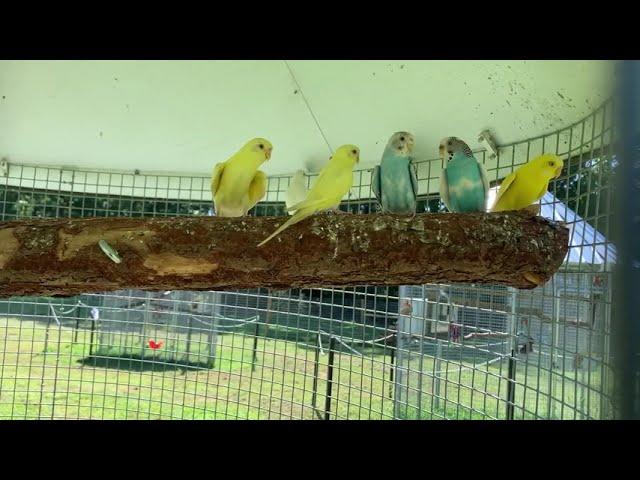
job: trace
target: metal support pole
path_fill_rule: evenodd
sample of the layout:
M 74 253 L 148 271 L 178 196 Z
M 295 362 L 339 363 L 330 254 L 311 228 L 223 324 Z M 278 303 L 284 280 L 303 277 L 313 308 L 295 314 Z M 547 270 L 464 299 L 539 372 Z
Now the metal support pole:
M 434 367 L 435 372 L 433 381 L 434 381 L 433 391 L 434 401 L 434 410 L 439 410 L 440 401 L 440 373 L 441 369 L 442 347 L 442 341 L 437 338 L 436 355 Z
M 516 368 L 515 361 L 515 352 L 513 349 L 508 361 L 508 374 L 507 393 L 506 416 L 507 420 L 514 420 L 515 393 Z
M 314 362 L 313 384 L 312 389 L 312 406 L 315 410 L 316 407 L 317 389 L 319 370 L 319 356 L 320 350 L 319 346 L 320 338 L 321 333 L 318 333 L 318 341 L 316 342 Z
M 72 344 L 74 345 L 78 342 L 77 341 L 80 319 L 81 306 L 78 304 L 76 304 L 76 308 L 75 315 L 76 319 L 74 332 L 74 336 Z
M 329 420 L 330 418 L 332 394 L 333 378 L 334 363 L 335 343 L 335 338 L 331 335 L 329 346 L 328 371 L 327 376 L 327 385 L 325 401 L 325 415 L 324 419 Z
M 613 290 L 614 302 L 613 332 L 615 336 L 614 360 L 616 367 L 616 380 L 615 393 L 617 417 L 621 419 L 640 419 L 640 296 L 637 289 L 640 284 L 640 191 L 640 61 L 624 61 L 620 63 L 618 97 L 616 105 L 620 126 L 619 134 L 620 146 L 616 159 L 618 162 L 616 176 L 617 210 L 616 214 L 618 258 L 616 264 L 616 282 Z
M 518 331 L 517 318 L 517 290 L 513 288 L 510 288 L 511 298 L 511 314 L 509 317 L 509 331 L 510 355 L 508 361 L 508 373 L 506 393 L 506 420 L 514 420 L 515 394 L 516 366 L 516 353 L 518 346 L 517 335 Z
M 393 389 L 394 373 L 394 369 L 395 351 L 397 347 L 395 347 L 391 349 L 390 359 L 389 380 L 390 384 L 389 389 L 389 397 L 393 399 Z
M 188 364 L 190 361 L 190 352 L 192 340 L 193 316 L 189 315 L 187 331 L 186 348 L 185 346 L 186 354 L 186 360 Z
M 253 348 L 252 363 L 252 372 L 256 371 L 255 370 L 255 366 L 257 358 L 257 347 L 258 343 L 259 327 L 259 323 L 260 322 L 256 321 L 254 336 Z
M 45 333 L 44 345 L 43 349 L 43 353 L 47 354 L 46 353 L 48 347 L 49 333 L 50 326 L 52 320 L 50 315 L 48 319 L 46 326 Z
M 96 321 L 92 317 L 90 332 L 89 353 L 90 358 L 93 354 L 94 337 L 96 325 Z

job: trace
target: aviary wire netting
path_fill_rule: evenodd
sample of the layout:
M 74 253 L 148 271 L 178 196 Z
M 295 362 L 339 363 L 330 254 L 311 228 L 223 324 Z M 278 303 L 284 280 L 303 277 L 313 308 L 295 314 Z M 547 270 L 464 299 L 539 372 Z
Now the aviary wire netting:
M 278 291 L 263 289 L 226 292 L 165 292 L 123 291 L 66 298 L 14 298 L 0 301 L 0 419 L 499 419 L 596 419 L 613 417 L 610 342 L 612 267 L 616 260 L 611 187 L 616 164 L 613 151 L 612 103 L 607 102 L 582 121 L 554 133 L 501 148 L 497 159 L 479 152 L 494 186 L 514 168 L 544 151 L 559 154 L 566 167 L 541 201 L 541 215 L 566 223 L 572 231 L 569 253 L 559 272 L 545 286 L 527 291 L 496 286 L 446 285 L 305 289 Z M 0 177 L 0 220 L 34 217 L 175 216 L 210 215 L 212 206 L 208 177 L 181 177 L 52 168 L 10 164 L 7 174 Z M 341 209 L 363 215 L 377 210 L 370 186 L 370 170 L 354 172 L 354 187 Z M 254 215 L 284 215 L 284 196 L 290 177 L 270 177 L 267 197 L 250 213 Z M 438 159 L 417 162 L 420 192 L 436 192 L 442 162 Z M 437 195 L 421 195 L 417 211 L 432 212 L 444 209 Z

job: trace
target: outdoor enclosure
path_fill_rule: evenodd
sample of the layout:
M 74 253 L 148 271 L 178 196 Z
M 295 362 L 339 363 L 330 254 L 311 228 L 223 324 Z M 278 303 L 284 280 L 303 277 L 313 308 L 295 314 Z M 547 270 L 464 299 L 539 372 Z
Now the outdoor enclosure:
M 569 254 L 550 282 L 533 290 L 470 284 L 277 290 L 259 289 L 227 292 L 187 291 L 148 292 L 133 290 L 69 297 L 17 297 L 0 301 L 0 418 L 197 419 L 595 419 L 612 418 L 610 335 L 612 303 L 612 270 L 616 262 L 612 185 L 615 167 L 613 102 L 606 101 L 583 120 L 551 134 L 500 147 L 497 159 L 482 151 L 476 156 L 486 167 L 493 186 L 520 165 L 544 152 L 557 153 L 565 162 L 564 171 L 541 200 L 541 216 L 566 224 L 571 231 Z M 0 221 L 29 218 L 132 217 L 162 217 L 212 215 L 208 176 L 153 175 L 10 164 L 0 176 Z M 353 189 L 341 209 L 360 216 L 376 212 L 376 203 L 370 188 L 371 170 L 355 171 Z M 250 214 L 260 216 L 285 215 L 283 196 L 289 184 L 289 176 L 271 176 L 266 197 Z M 416 163 L 421 192 L 434 192 L 443 165 L 440 159 L 419 159 Z M 418 212 L 437 212 L 445 209 L 436 194 L 421 195 Z

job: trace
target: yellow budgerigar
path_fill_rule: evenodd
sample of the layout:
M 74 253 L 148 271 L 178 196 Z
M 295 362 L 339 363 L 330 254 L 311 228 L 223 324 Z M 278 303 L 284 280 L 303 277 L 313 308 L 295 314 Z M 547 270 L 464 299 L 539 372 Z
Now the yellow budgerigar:
M 349 191 L 353 182 L 353 168 L 359 161 L 359 148 L 354 145 L 344 145 L 339 147 L 322 170 L 317 179 L 304 200 L 286 210 L 295 211 L 294 215 L 290 218 L 273 233 L 257 246 L 263 245 L 287 228 L 320 211 L 331 209 L 337 209 L 342 199 Z
M 267 184 L 267 176 L 257 168 L 270 158 L 273 147 L 269 141 L 263 138 L 254 138 L 245 144 L 239 151 L 226 161 L 216 164 L 212 176 L 211 189 L 215 207 L 216 216 L 227 217 L 236 217 L 245 216 L 250 209 L 265 196 Z
M 494 212 L 525 209 L 537 201 L 544 195 L 548 188 L 549 181 L 560 176 L 563 168 L 563 160 L 556 155 L 550 154 L 543 154 L 522 166 L 505 178 L 501 184 L 494 205 L 490 211 Z

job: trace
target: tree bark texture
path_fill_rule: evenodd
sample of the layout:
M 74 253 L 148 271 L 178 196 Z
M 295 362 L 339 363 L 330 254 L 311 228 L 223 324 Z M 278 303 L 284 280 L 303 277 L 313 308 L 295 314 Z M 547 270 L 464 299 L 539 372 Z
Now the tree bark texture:
M 261 248 L 256 245 L 287 219 L 282 217 L 219 218 L 215 217 L 47 219 L 30 219 L 0 223 L 0 297 L 19 295 L 61 296 L 126 289 L 159 290 L 226 290 L 263 287 L 277 289 L 329 286 L 384 285 L 405 285 L 431 283 L 474 283 L 497 284 L 528 289 L 548 280 L 560 266 L 568 250 L 569 231 L 564 226 L 524 212 L 419 214 L 413 217 L 383 214 L 361 215 L 319 214 L 289 228 Z M 108 257 L 99 245 L 101 239 L 117 251 L 121 262 L 117 263 Z

